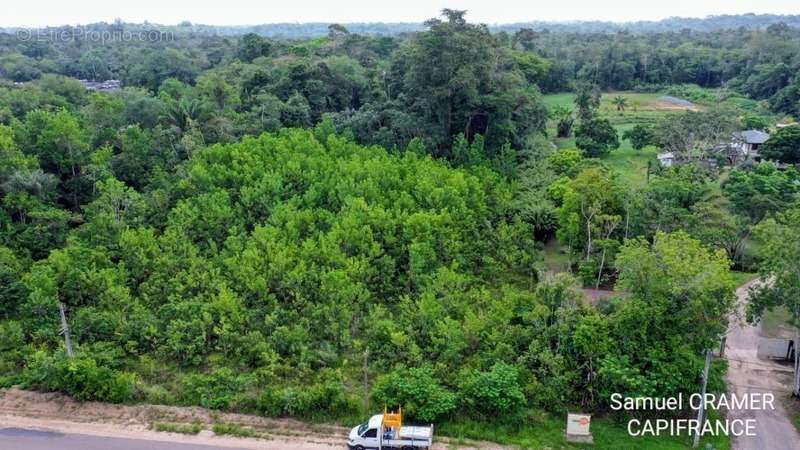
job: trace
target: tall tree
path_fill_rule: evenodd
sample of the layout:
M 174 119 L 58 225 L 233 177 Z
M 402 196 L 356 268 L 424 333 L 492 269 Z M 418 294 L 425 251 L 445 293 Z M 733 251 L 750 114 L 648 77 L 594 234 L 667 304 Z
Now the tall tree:
M 783 306 L 788 310 L 795 325 L 800 327 L 800 209 L 795 208 L 779 214 L 775 217 L 768 219 L 756 227 L 755 235 L 760 244 L 760 250 L 761 262 L 759 266 L 759 273 L 764 281 L 755 285 L 751 288 L 751 296 L 747 311 L 749 319 L 755 321 L 760 320 L 766 312 L 776 307 Z
M 601 95 L 600 87 L 595 84 L 582 81 L 576 84 L 575 91 L 575 97 L 574 102 L 576 106 L 578 118 L 582 121 L 588 121 L 594 118 L 600 105 Z
M 600 157 L 606 155 L 612 150 L 618 148 L 620 144 L 617 132 L 608 119 L 594 117 L 587 120 L 582 120 L 575 131 L 576 142 L 576 146 L 583 151 L 587 157 Z
M 498 151 L 505 142 L 510 142 L 514 148 L 522 148 L 529 136 L 544 129 L 546 110 L 540 100 L 537 88 L 529 84 L 507 48 L 501 46 L 485 25 L 467 24 L 464 11 L 443 10 L 444 20 L 432 19 L 426 22 L 430 30 L 418 34 L 408 42 L 394 58 L 392 78 L 401 84 L 403 98 L 409 103 L 410 110 L 419 117 L 421 130 L 430 129 L 432 134 L 425 137 L 428 144 L 439 153 L 448 156 L 454 138 L 462 134 L 471 142 L 477 134 L 484 135 L 488 149 Z
M 628 99 L 622 96 L 616 96 L 612 99 L 612 103 L 616 106 L 617 111 L 624 111 L 627 106 L 628 106 Z
M 800 126 L 795 125 L 782 128 L 770 136 L 768 140 L 759 148 L 759 153 L 765 158 L 775 160 L 783 163 L 794 164 L 800 163 Z

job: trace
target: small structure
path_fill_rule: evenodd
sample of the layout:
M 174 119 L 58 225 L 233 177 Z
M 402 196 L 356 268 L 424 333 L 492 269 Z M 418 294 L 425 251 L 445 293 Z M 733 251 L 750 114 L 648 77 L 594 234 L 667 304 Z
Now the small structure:
M 79 80 L 87 90 L 94 91 L 115 91 L 121 89 L 121 81 L 119 80 L 92 81 L 89 80 Z
M 795 344 L 793 340 L 787 339 L 779 339 L 761 338 L 757 348 L 757 354 L 760 358 L 784 361 L 794 361 L 795 357 Z
M 757 355 L 759 358 L 791 363 L 793 367 L 792 395 L 796 397 L 800 397 L 800 352 L 797 351 L 797 346 L 800 341 L 800 336 L 793 339 L 774 339 L 764 338 L 760 339 L 757 349 Z
M 673 152 L 665 152 L 657 154 L 657 158 L 663 168 L 690 162 L 698 161 L 711 168 L 716 167 L 720 164 L 726 163 L 732 166 L 737 166 L 747 161 L 758 162 L 762 159 L 759 150 L 761 145 L 765 143 L 770 137 L 768 133 L 757 130 L 747 130 L 733 133 L 728 140 L 724 140 L 704 151 L 702 155 L 682 155 L 678 159 Z
M 717 145 L 710 151 L 711 155 L 716 155 L 725 159 L 729 165 L 736 166 L 747 161 L 760 162 L 761 156 L 759 152 L 760 146 L 768 140 L 770 136 L 768 133 L 757 130 L 746 130 L 739 132 L 733 133 L 729 142 L 724 142 Z
M 567 421 L 566 438 L 567 442 L 588 443 L 594 442 L 590 430 L 591 415 L 568 413 Z
M 663 152 L 665 153 L 660 153 L 656 156 L 660 164 L 664 167 L 670 167 L 674 165 L 675 161 L 674 154 L 671 152 Z
M 747 130 L 734 134 L 733 144 L 737 146 L 740 149 L 743 156 L 753 158 L 759 157 L 758 151 L 761 145 L 769 139 L 770 135 L 764 132 L 756 130 Z

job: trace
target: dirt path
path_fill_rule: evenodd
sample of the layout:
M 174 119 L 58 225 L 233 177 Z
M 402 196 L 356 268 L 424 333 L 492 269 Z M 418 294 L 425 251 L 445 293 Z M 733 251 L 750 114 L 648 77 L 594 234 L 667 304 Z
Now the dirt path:
M 77 402 L 66 396 L 54 393 L 37 393 L 13 388 L 0 391 L 0 429 L 12 429 L 35 430 L 86 436 L 117 438 L 211 446 L 222 449 L 231 448 L 262 450 L 315 450 L 344 449 L 349 428 L 332 425 L 311 424 L 289 419 L 273 419 L 242 414 L 222 413 L 197 407 L 176 407 L 157 405 L 120 405 L 92 402 Z M 497 450 L 510 448 L 493 443 L 473 441 L 452 441 L 445 438 L 436 438 L 433 450 L 442 450 L 455 448 Z M 236 424 L 248 429 L 260 438 L 244 438 L 216 435 L 211 431 L 214 423 Z M 200 424 L 204 430 L 196 435 L 190 435 L 155 431 L 152 426 L 157 423 L 176 424 Z
M 748 300 L 748 288 L 753 282 L 740 287 L 737 291 L 738 304 L 737 309 L 737 317 L 732 318 L 728 330 L 725 356 L 729 361 L 727 379 L 731 393 L 739 395 L 754 392 L 772 392 L 775 396 L 774 410 L 733 410 L 729 412 L 729 419 L 756 419 L 756 437 L 741 436 L 734 439 L 733 450 L 800 450 L 800 436 L 791 422 L 783 405 L 784 399 L 790 395 L 791 377 L 792 372 L 791 367 L 780 365 L 771 361 L 758 358 L 757 351 L 760 335 L 760 326 L 752 326 L 743 321 L 745 306 Z

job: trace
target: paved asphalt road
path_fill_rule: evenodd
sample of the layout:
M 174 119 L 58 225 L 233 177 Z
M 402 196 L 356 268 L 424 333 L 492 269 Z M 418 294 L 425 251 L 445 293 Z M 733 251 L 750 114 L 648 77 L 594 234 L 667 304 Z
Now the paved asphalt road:
M 729 419 L 756 419 L 756 437 L 741 436 L 733 439 L 733 450 L 800 450 L 800 436 L 793 426 L 783 405 L 782 399 L 789 395 L 791 368 L 779 365 L 769 360 L 760 359 L 757 354 L 758 343 L 760 339 L 759 328 L 733 319 L 728 330 L 726 356 L 729 360 L 728 379 L 730 391 L 740 396 L 749 393 L 772 392 L 775 396 L 775 409 L 733 410 L 729 413 Z M 748 297 L 747 285 L 739 288 L 737 292 L 739 313 L 743 316 Z
M 170 442 L 117 438 L 30 430 L 18 428 L 0 428 L 0 450 L 213 450 L 221 448 L 214 446 L 189 444 Z

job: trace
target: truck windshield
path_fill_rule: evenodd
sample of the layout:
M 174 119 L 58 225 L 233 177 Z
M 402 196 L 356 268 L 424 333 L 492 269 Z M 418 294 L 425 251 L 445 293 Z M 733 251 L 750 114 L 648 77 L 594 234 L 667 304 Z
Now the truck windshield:
M 363 435 L 366 430 L 367 430 L 369 424 L 365 423 L 358 426 L 357 433 L 359 436 Z

